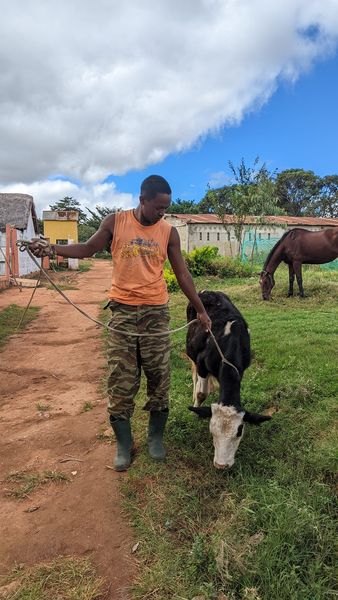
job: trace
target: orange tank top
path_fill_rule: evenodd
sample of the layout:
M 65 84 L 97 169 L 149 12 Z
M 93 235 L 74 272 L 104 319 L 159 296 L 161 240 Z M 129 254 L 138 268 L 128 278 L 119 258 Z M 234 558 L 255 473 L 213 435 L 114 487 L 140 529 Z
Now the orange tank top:
M 160 305 L 168 302 L 168 293 L 163 274 L 163 266 L 167 256 L 167 247 L 172 226 L 162 219 L 153 225 L 147 226 L 141 225 L 133 214 L 133 209 L 116 213 L 115 218 L 114 234 L 111 248 L 113 267 L 112 283 L 109 298 L 123 304 L 134 305 Z

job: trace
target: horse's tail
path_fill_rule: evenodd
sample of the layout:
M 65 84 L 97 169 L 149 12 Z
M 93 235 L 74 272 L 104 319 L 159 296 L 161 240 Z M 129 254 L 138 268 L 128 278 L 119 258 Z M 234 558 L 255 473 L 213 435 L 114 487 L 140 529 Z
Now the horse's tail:
M 265 261 L 263 268 L 263 270 L 265 270 L 271 258 L 284 239 L 291 234 L 293 230 L 287 230 L 282 236 L 273 247 L 270 251 Z

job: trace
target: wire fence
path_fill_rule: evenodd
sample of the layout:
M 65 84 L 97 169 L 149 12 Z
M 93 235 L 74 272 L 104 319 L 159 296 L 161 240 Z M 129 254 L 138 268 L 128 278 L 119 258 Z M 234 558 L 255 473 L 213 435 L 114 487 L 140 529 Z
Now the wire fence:
M 255 265 L 263 265 L 270 251 L 281 237 L 273 237 L 263 239 L 259 239 L 259 235 L 254 240 L 254 235 L 250 231 L 245 233 L 245 236 L 242 245 L 241 260 L 245 263 L 251 263 Z M 320 265 L 320 269 L 331 270 L 333 271 L 338 270 L 338 258 L 333 261 Z

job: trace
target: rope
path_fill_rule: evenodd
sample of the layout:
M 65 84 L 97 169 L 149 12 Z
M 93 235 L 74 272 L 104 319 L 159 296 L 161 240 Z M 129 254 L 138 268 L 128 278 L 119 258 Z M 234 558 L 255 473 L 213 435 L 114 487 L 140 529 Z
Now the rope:
M 146 333 L 136 333 L 128 332 L 114 328 L 92 317 L 71 301 L 57 285 L 43 268 L 37 261 L 35 257 L 31 252 L 29 248 L 29 241 L 22 240 L 17 243 L 21 252 L 26 251 L 30 257 L 40 270 L 40 278 L 42 273 L 56 290 L 60 293 L 63 298 L 84 316 L 98 325 L 108 330 L 128 336 L 137 337 L 150 337 L 161 336 L 175 333 L 188 327 L 192 324 L 198 322 L 198 319 L 194 319 L 180 327 L 164 332 L 150 334 Z M 234 369 L 240 378 L 240 374 L 236 366 L 226 359 L 211 329 L 207 329 L 213 340 L 220 355 L 222 362 L 228 365 Z M 35 288 L 30 301 L 31 301 L 36 288 Z M 20 323 L 21 325 L 22 319 Z

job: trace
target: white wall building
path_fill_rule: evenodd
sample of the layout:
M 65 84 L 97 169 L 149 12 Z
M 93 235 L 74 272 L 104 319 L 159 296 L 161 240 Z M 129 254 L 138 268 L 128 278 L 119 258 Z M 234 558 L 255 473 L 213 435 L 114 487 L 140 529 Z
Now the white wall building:
M 226 215 L 224 224 L 216 214 L 167 214 L 165 218 L 168 222 L 177 228 L 180 238 L 182 250 L 189 252 L 197 248 L 208 245 L 218 247 L 220 254 L 224 256 L 236 256 L 238 252 L 238 244 L 235 234 L 235 219 L 233 215 Z M 286 230 L 294 228 L 302 228 L 314 231 L 333 226 L 338 227 L 338 219 L 307 217 L 273 216 L 267 216 L 264 224 L 257 224 L 257 218 L 248 216 L 243 232 L 243 252 L 245 256 L 250 257 L 255 242 L 257 247 L 265 245 L 267 249 L 273 246 Z
M 32 196 L 24 194 L 4 193 L 0 193 L 0 276 L 4 276 L 6 269 L 6 225 L 9 225 L 16 229 L 17 236 L 17 240 L 23 239 L 28 240 L 39 235 L 37 218 L 34 203 Z M 21 276 L 37 271 L 37 267 L 26 252 L 18 252 L 18 275 Z

